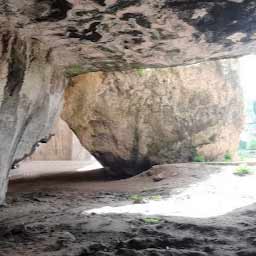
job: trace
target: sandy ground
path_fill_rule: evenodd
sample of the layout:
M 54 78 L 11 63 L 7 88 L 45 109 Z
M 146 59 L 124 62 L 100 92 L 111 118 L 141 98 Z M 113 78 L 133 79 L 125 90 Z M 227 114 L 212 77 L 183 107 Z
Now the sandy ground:
M 228 255 L 249 256 L 256 256 L 256 222 L 255 187 L 256 175 L 252 174 L 244 177 L 238 177 L 233 174 L 233 167 L 229 166 L 194 164 L 187 164 L 167 165 L 156 167 L 145 173 L 129 179 L 116 181 L 106 180 L 103 170 L 85 172 L 77 169 L 61 172 L 61 169 L 53 174 L 41 175 L 41 170 L 49 171 L 55 165 L 52 163 L 45 164 L 45 168 L 36 169 L 36 164 L 28 166 L 26 175 L 21 175 L 17 169 L 13 174 L 10 183 L 6 206 L 1 208 L 0 215 L 0 255 L 25 256 L 35 255 L 52 256 L 142 256 L 175 255 L 200 256 L 209 255 L 224 256 Z M 135 194 L 142 198 L 140 204 L 134 204 L 134 198 Z M 26 172 L 24 165 L 19 169 Z

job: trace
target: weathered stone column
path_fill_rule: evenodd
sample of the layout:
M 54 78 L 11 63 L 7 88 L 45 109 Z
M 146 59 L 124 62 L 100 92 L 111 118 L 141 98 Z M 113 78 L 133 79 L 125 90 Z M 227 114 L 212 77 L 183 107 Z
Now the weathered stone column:
M 59 111 L 65 84 L 65 80 L 62 75 L 63 73 L 51 63 L 51 59 L 50 52 L 45 45 L 36 40 L 24 38 L 10 31 L 5 31 L 0 36 L 1 54 L 0 61 L 0 204 L 4 202 L 8 181 L 8 173 L 12 164 L 30 154 L 34 147 L 39 141 L 48 137 L 49 131 L 58 112 Z

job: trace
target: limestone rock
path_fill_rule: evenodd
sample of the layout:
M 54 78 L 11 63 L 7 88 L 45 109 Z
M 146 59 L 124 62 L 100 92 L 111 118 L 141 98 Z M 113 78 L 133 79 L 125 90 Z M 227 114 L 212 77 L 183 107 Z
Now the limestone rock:
M 55 66 L 51 61 L 49 49 L 43 44 L 37 40 L 19 37 L 14 33 L 7 31 L 0 35 L 0 46 L 2 47 L 0 53 L 0 205 L 4 200 L 7 187 L 7 179 L 9 170 L 12 164 L 22 159 L 31 153 L 39 141 L 43 140 L 47 140 L 51 127 L 60 108 L 63 96 L 64 87 L 66 83 L 61 70 Z
M 256 4 L 255 0 L 237 1 L 233 0 L 210 0 L 206 1 L 194 0 L 89 0 L 72 1 L 62 0 L 1 0 L 0 5 L 0 15 L 7 20 L 7 27 L 12 26 L 22 34 L 26 34 L 45 43 L 54 50 L 55 55 L 62 65 L 66 65 L 76 73 L 84 71 L 127 69 L 134 67 L 153 67 L 174 66 L 198 62 L 211 59 L 231 57 L 255 53 L 256 45 Z
M 132 175 L 144 170 L 155 164 L 191 161 L 195 152 L 204 155 L 207 160 L 221 159 L 228 150 L 232 155 L 237 148 L 243 124 L 243 104 L 242 91 L 239 85 L 239 78 L 236 71 L 237 62 L 233 60 L 224 60 L 182 67 L 158 69 L 144 69 L 119 72 L 98 72 L 81 75 L 73 78 L 71 84 L 66 90 L 63 117 L 75 132 L 84 146 L 105 166 L 110 168 L 114 174 L 121 176 Z

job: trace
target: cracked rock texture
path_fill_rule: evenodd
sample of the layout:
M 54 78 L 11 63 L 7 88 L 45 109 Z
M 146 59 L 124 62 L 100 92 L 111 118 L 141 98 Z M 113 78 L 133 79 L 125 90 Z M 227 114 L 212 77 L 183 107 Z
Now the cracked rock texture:
M 119 176 L 133 175 L 148 168 L 154 164 L 191 161 L 196 153 L 204 155 L 207 160 L 223 159 L 224 154 L 229 151 L 233 156 L 237 148 L 239 141 L 239 137 L 243 124 L 243 100 L 237 72 L 237 62 L 233 60 L 223 60 L 182 67 L 158 69 L 143 69 L 120 72 L 95 72 L 74 77 L 70 85 L 66 90 L 63 117 L 75 132 L 82 143 L 105 167 L 109 167 L 112 173 Z
M 77 65 L 82 71 L 125 69 L 142 66 L 152 67 L 174 66 L 198 62 L 211 59 L 232 57 L 255 52 L 256 40 L 256 4 L 255 0 L 220 0 L 216 1 L 202 0 L 156 0 L 152 1 L 144 0 L 82 0 L 78 1 L 54 0 L 0 0 L 0 18 L 8 19 L 8 26 L 12 25 L 21 32 L 46 43 L 53 49 L 56 57 L 62 65 Z M 77 1 L 79 4 L 71 5 Z
M 0 35 L 1 54 L 0 63 L 0 161 L 0 167 L 1 171 L 0 180 L 0 204 L 4 201 L 7 185 L 8 173 L 12 164 L 24 158 L 32 152 L 38 142 L 47 140 L 51 126 L 54 121 L 55 117 L 59 111 L 63 96 L 65 81 L 61 72 L 51 62 L 48 49 L 43 44 L 36 40 L 18 37 L 10 32 L 6 32 Z

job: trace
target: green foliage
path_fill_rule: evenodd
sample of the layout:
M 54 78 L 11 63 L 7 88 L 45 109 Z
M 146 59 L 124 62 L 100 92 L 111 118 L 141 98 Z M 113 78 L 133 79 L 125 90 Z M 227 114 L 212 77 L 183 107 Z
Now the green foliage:
M 254 139 L 250 141 L 248 147 L 249 150 L 256 150 L 256 139 Z
M 128 198 L 132 201 L 133 201 L 134 204 L 139 204 L 144 203 L 144 199 L 143 196 L 139 195 L 133 195 Z
M 161 195 L 154 195 L 148 198 L 151 200 L 158 201 L 162 199 Z
M 224 156 L 224 160 L 227 162 L 232 161 L 232 154 L 228 151 L 227 151 Z
M 149 218 L 144 218 L 143 221 L 147 224 L 156 224 L 160 223 L 161 219 L 156 217 L 153 217 Z
M 143 76 L 145 72 L 145 69 L 139 68 L 141 69 L 136 69 L 137 73 L 139 76 Z
M 67 77 L 73 77 L 81 74 L 84 73 L 84 70 L 82 66 L 78 64 L 73 64 L 75 65 L 70 65 L 70 66 L 66 68 L 65 73 Z
M 245 141 L 240 141 L 239 146 L 239 150 L 246 150 L 247 148 L 247 142 Z
M 239 156 L 239 160 L 242 161 L 249 161 L 250 157 L 250 151 L 244 150 L 239 150 L 238 154 Z
M 205 162 L 205 159 L 203 155 L 197 154 L 193 157 L 193 162 Z
M 243 176 L 247 175 L 251 173 L 251 169 L 246 165 L 243 165 L 239 166 L 234 170 L 234 174 L 239 176 Z

